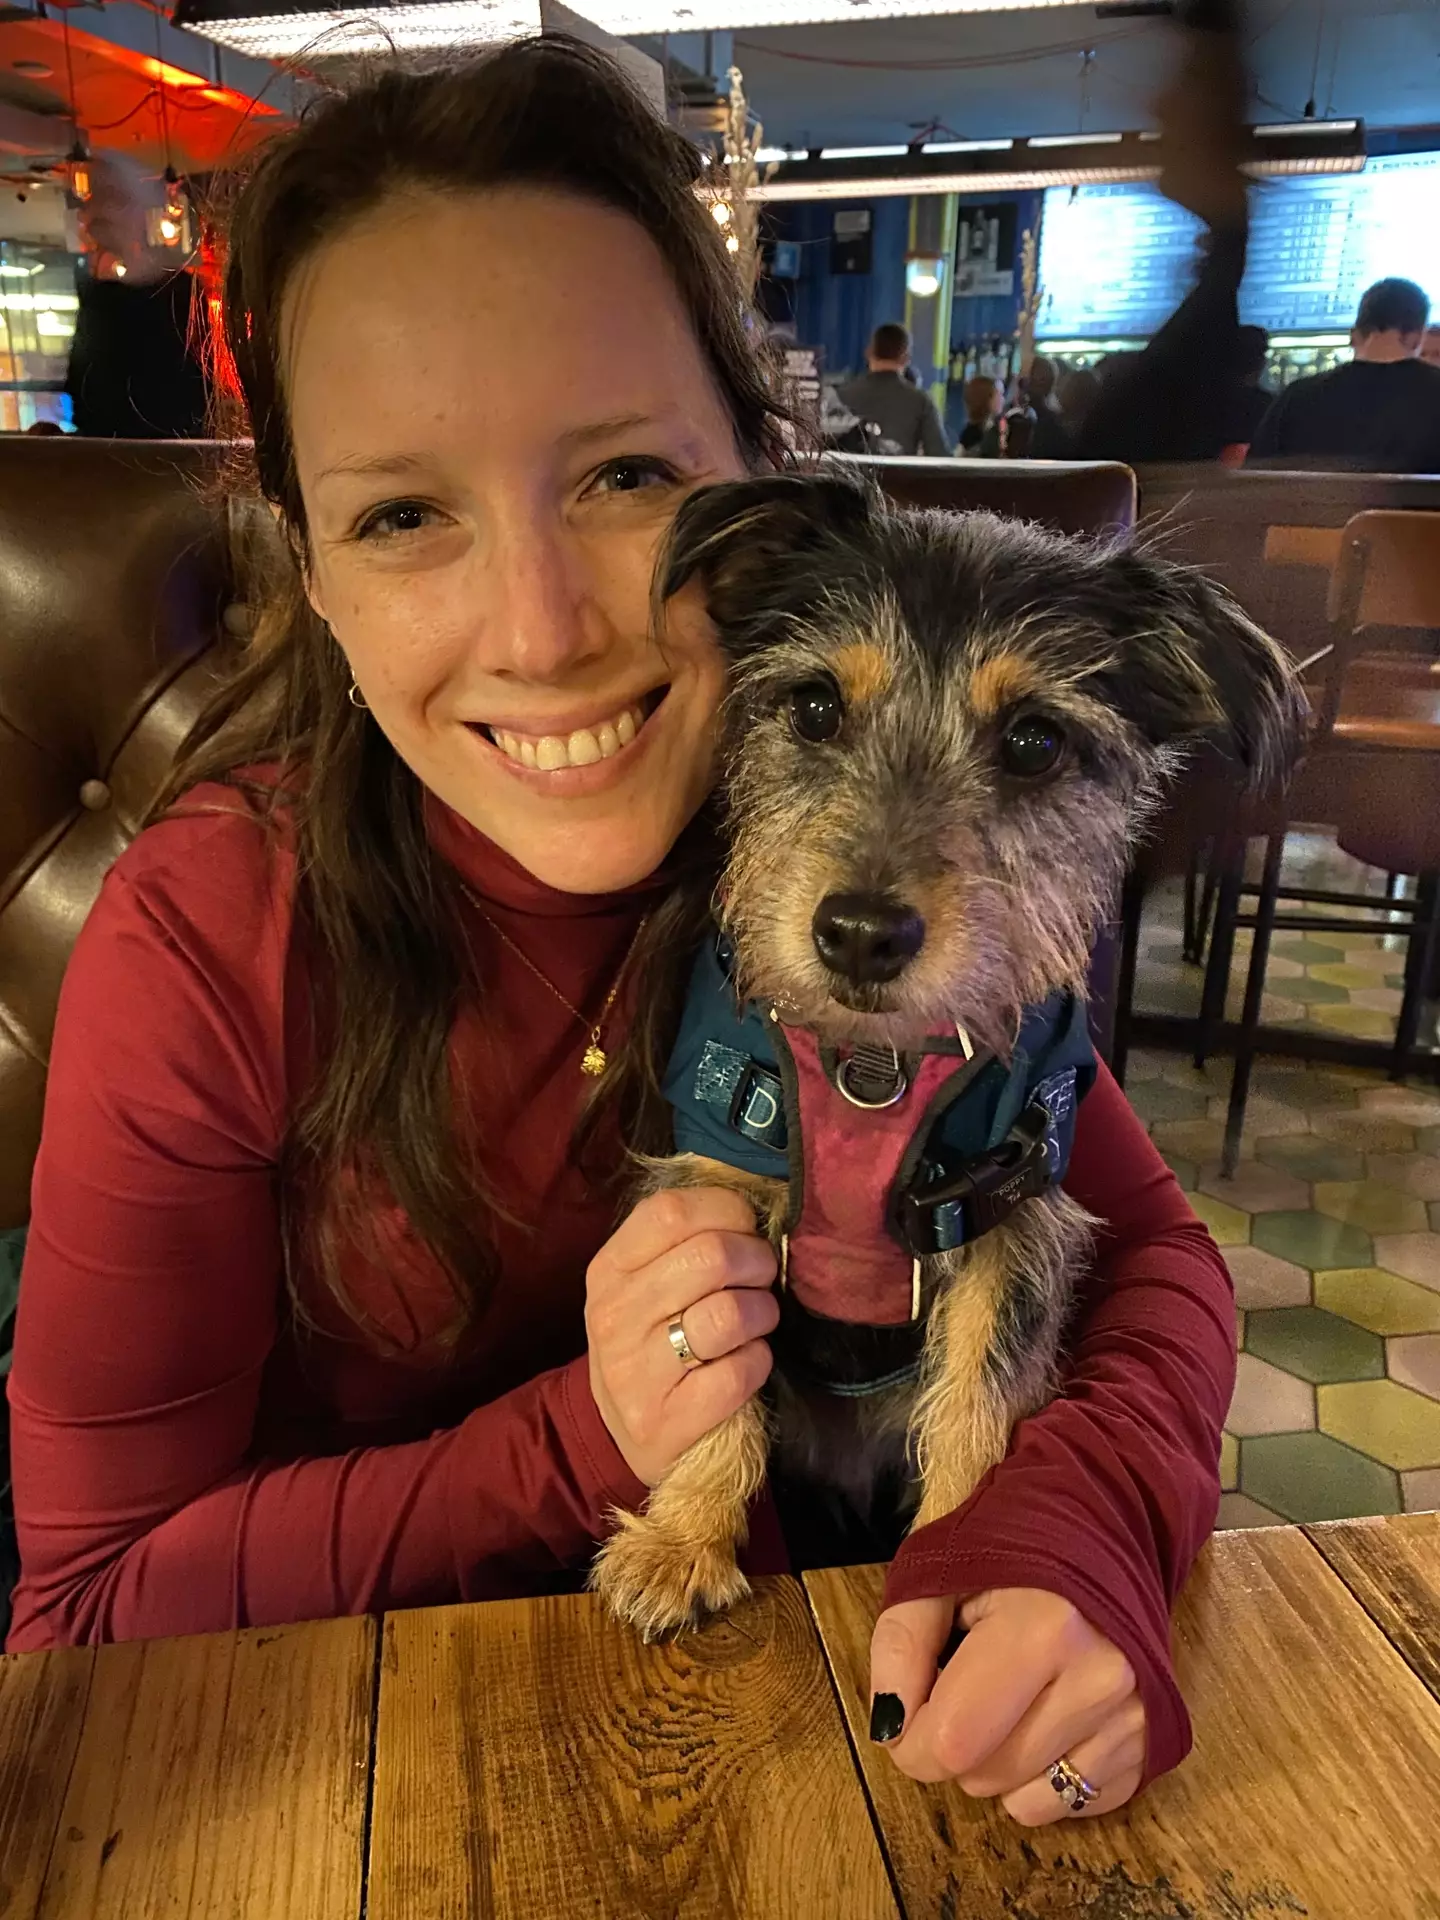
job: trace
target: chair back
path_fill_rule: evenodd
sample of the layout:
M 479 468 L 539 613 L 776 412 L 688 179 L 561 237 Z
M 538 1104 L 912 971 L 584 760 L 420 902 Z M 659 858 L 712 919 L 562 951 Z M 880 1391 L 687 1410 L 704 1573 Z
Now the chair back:
M 217 449 L 200 444 L 128 443 L 18 436 L 0 439 L 0 1230 L 24 1224 L 56 1004 L 71 949 L 110 866 L 137 831 L 211 685 L 226 643 L 225 611 L 231 599 L 227 514 L 210 494 Z M 114 1017 L 125 1018 L 125 982 L 116 980 Z
M 834 455 L 830 457 L 869 474 L 889 497 L 901 505 L 961 512 L 983 510 L 1036 522 L 1063 533 L 1100 535 L 1126 532 L 1134 523 L 1137 507 L 1136 479 L 1132 469 L 1117 462 L 1063 462 Z
M 1329 617 L 1353 633 L 1367 628 L 1440 629 L 1440 520 L 1427 511 L 1371 510 L 1356 513 L 1344 527 L 1337 564 L 1331 574 Z

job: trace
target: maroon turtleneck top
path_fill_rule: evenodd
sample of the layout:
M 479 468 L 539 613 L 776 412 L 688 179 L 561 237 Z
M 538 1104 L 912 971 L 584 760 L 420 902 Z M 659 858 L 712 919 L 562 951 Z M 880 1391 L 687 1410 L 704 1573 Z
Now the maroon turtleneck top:
M 287 1115 L 309 1068 L 305 947 L 292 928 L 293 865 L 232 790 L 211 787 L 141 836 L 109 875 L 67 970 L 52 1057 L 10 1387 L 14 1487 L 22 1563 L 9 1649 L 159 1636 L 539 1591 L 575 1581 L 612 1509 L 645 1499 L 591 1399 L 584 1345 L 584 1270 L 615 1224 L 615 1197 L 592 1190 L 567 1152 L 580 1098 L 585 1031 L 492 928 L 499 926 L 587 1016 L 596 1017 L 655 889 L 577 897 L 548 890 L 443 806 L 430 807 L 431 841 L 476 896 L 472 929 L 488 982 L 484 1010 L 464 1009 L 452 1035 L 453 1072 L 506 1217 L 475 1215 L 497 1251 L 500 1276 L 485 1312 L 457 1355 L 437 1339 L 451 1309 L 448 1289 L 394 1207 L 378 1214 L 372 1250 L 347 1256 L 345 1287 L 386 1340 L 367 1343 L 307 1272 L 294 1277 L 311 1326 L 299 1325 L 286 1300 L 277 1204 L 277 1160 Z M 891 1568 L 886 1601 L 1004 1586 L 1041 1586 L 1066 1596 L 1132 1660 L 1148 1708 L 1151 1775 L 1176 1763 L 1188 1745 L 1188 1722 L 1169 1667 L 1168 1610 L 1215 1518 L 1219 1437 L 1235 1373 L 1231 1292 L 1224 1263 L 1105 1071 L 1082 1110 L 1066 1187 L 1106 1224 L 1060 1399 L 1018 1429 L 1008 1456 L 958 1513 L 911 1536 Z M 751 1570 L 785 1566 L 778 1530 L 765 1507 L 752 1528 Z

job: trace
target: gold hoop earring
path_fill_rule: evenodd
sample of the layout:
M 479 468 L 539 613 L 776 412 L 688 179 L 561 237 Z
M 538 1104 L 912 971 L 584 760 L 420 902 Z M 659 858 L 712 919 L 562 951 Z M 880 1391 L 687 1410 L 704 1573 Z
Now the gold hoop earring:
M 359 710 L 368 711 L 368 706 L 355 681 L 352 679 L 348 694 L 348 698 L 352 706 Z

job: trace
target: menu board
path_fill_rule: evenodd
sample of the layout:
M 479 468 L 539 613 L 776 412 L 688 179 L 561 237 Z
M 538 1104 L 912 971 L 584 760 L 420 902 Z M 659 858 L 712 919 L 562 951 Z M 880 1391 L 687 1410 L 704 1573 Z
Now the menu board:
M 1440 152 L 1370 159 L 1361 173 L 1288 177 L 1257 182 L 1251 194 L 1252 225 L 1247 271 L 1240 298 L 1241 319 L 1276 332 L 1348 331 L 1365 287 L 1390 274 L 1417 280 L 1440 307 Z M 1193 284 L 1199 223 L 1144 183 L 1046 190 L 1038 270 L 1043 294 L 1036 332 L 1040 339 L 1145 337 L 1154 332 Z

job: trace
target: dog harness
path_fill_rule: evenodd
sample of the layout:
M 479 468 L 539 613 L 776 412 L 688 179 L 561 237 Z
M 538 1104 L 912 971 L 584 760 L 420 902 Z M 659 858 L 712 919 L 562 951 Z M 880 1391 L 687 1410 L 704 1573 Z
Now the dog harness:
M 787 1370 L 832 1393 L 859 1397 L 915 1377 L 923 1344 L 927 1303 L 922 1265 L 926 1257 L 972 1244 L 1026 1200 L 1062 1180 L 1068 1164 L 1078 1104 L 1095 1079 L 1095 1062 L 1083 1003 L 1065 991 L 1026 1011 L 1009 1061 L 977 1048 L 955 1027 L 899 1055 L 889 1046 L 824 1047 L 808 1029 L 786 1025 L 772 1005 L 738 1000 L 732 981 L 733 949 L 723 934 L 705 942 L 693 968 L 681 1029 L 663 1085 L 673 1109 L 675 1148 L 789 1184 L 789 1206 L 781 1263 L 781 1322 L 773 1343 Z

